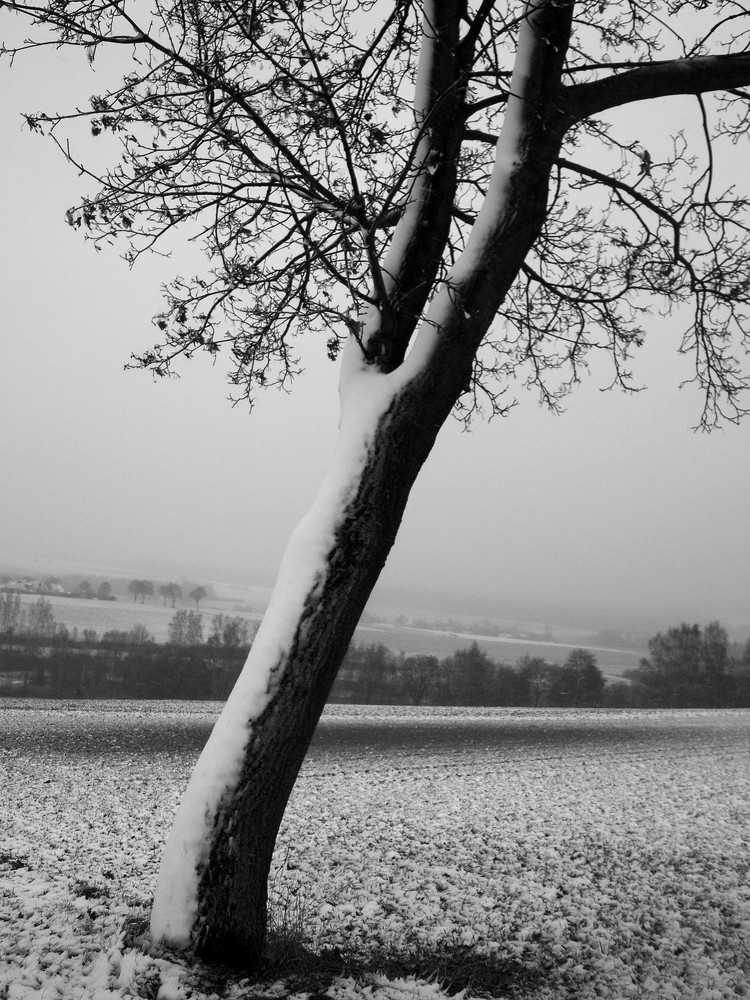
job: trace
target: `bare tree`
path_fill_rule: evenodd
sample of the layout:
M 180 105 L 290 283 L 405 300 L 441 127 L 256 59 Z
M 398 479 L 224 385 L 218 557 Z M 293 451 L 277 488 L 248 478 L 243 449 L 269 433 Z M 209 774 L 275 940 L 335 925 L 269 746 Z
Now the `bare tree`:
M 419 654 L 415 656 L 406 657 L 402 656 L 398 668 L 403 689 L 411 704 L 420 705 L 438 674 L 440 667 L 439 659 L 433 655 Z
M 154 589 L 153 584 L 150 580 L 134 579 L 128 584 L 127 591 L 133 594 L 135 603 L 141 597 L 141 603 L 145 603 L 145 597 L 153 595 Z
M 207 596 L 207 589 L 202 586 L 197 586 L 192 590 L 190 591 L 188 595 L 196 604 L 196 611 L 198 611 L 200 602 L 202 600 Z
M 174 582 L 170 582 L 159 586 L 158 590 L 163 599 L 163 606 L 166 607 L 167 600 L 171 600 L 171 607 L 174 608 L 176 600 L 182 597 L 182 590 L 179 584 Z
M 0 592 L 0 635 L 10 636 L 23 630 L 25 612 L 22 606 L 20 595 L 17 591 L 5 590 Z
M 707 428 L 745 413 L 742 359 L 748 327 L 748 199 L 725 180 L 724 155 L 747 140 L 750 15 L 737 3 L 546 0 L 500 3 L 495 0 L 235 0 L 207 3 L 155 0 L 134 8 L 119 0 L 1 4 L 36 23 L 37 38 L 8 52 L 14 58 L 28 45 L 78 45 L 93 61 L 108 44 L 135 56 L 124 82 L 67 115 L 28 114 L 30 128 L 50 135 L 85 175 L 90 172 L 64 135 L 68 117 L 88 119 L 93 136 L 109 133 L 121 142 L 122 157 L 68 218 L 97 243 L 123 238 L 130 262 L 166 243 L 177 228 L 205 242 L 210 266 L 193 280 L 175 278 L 157 321 L 160 343 L 133 363 L 167 376 L 178 360 L 202 351 L 227 358 L 237 395 L 252 399 L 259 386 L 287 383 L 299 370 L 294 334 L 317 335 L 341 365 L 341 440 L 332 469 L 314 505 L 291 539 L 270 606 L 244 669 L 191 780 L 165 852 L 152 915 L 152 933 L 169 943 L 247 965 L 257 960 L 264 945 L 267 876 L 278 825 L 317 721 L 360 614 L 396 536 L 411 487 L 449 413 L 509 409 L 508 385 L 523 379 L 553 408 L 578 380 L 587 358 L 597 351 L 611 358 L 613 383 L 633 389 L 627 363 L 652 306 L 688 306 L 682 350 L 693 358 L 704 402 L 700 423 Z M 613 113 L 624 104 L 687 96 L 677 116 L 686 129 L 657 151 Z
M 182 609 L 173 616 L 168 625 L 169 642 L 176 645 L 194 645 L 201 644 L 203 640 L 202 614 Z

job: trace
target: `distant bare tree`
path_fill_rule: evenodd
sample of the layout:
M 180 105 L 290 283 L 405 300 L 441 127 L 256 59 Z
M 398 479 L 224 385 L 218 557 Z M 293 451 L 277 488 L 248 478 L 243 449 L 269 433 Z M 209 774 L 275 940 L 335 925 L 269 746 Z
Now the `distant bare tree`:
M 138 623 L 131 627 L 128 634 L 129 642 L 135 645 L 139 645 L 150 644 L 154 642 L 154 638 L 148 631 L 146 627 L 141 623 Z
M 518 668 L 525 691 L 527 703 L 535 707 L 547 705 L 547 696 L 552 683 L 552 667 L 541 657 L 524 656 L 518 662 Z
M 430 687 L 437 678 L 440 665 L 438 657 L 430 655 L 416 655 L 407 657 L 402 657 L 398 669 L 403 689 L 411 703 L 419 706 L 423 701 Z
M 166 584 L 160 585 L 158 589 L 161 596 L 163 597 L 164 606 L 166 608 L 167 600 L 171 600 L 171 607 L 174 608 L 176 600 L 182 596 L 182 590 L 179 584 L 172 582 Z
M 10 636 L 22 631 L 24 623 L 24 611 L 19 593 L 15 591 L 0 591 L 0 635 Z
M 39 599 L 29 606 L 26 616 L 26 633 L 36 638 L 51 638 L 55 633 L 56 626 L 53 608 L 50 602 L 43 597 Z
M 238 647 L 250 645 L 250 630 L 249 623 L 240 616 L 232 616 L 219 614 L 212 617 L 211 622 L 211 634 L 207 640 L 208 644 L 227 647 Z
M 207 589 L 202 586 L 198 586 L 191 590 L 188 595 L 196 604 L 196 611 L 198 611 L 200 602 L 202 600 L 207 596 Z
M 154 592 L 153 583 L 148 580 L 134 579 L 128 584 L 128 592 L 133 594 L 135 603 L 140 596 L 141 603 L 145 603 L 145 596 L 151 596 Z

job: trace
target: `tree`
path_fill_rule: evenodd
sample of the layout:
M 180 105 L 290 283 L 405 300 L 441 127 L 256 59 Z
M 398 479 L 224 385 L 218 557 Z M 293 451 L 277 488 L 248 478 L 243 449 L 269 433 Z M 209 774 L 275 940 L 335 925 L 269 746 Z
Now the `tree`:
M 153 594 L 154 590 L 153 583 L 148 580 L 133 579 L 128 585 L 128 592 L 132 593 L 136 603 L 139 596 L 141 599 L 141 603 L 145 603 L 145 597 Z
M 222 646 L 229 648 L 235 648 L 249 645 L 250 641 L 249 623 L 240 616 L 231 616 L 219 614 L 212 617 L 211 624 L 211 634 L 207 640 L 207 645 Z
M 112 592 L 112 588 L 110 583 L 104 580 L 98 587 L 96 593 L 97 600 L 108 601 L 116 600 Z
M 103 644 L 115 647 L 121 647 L 130 643 L 130 631 L 114 629 L 103 633 L 101 640 Z
M 726 672 L 728 664 L 728 640 L 726 632 L 718 622 L 712 622 L 702 630 L 700 626 L 683 623 L 653 637 L 648 643 L 649 657 L 642 659 L 635 679 L 644 689 L 652 704 L 672 708 L 708 706 L 721 707 L 727 699 Z
M 717 620 L 704 627 L 702 640 L 703 646 L 703 661 L 705 672 L 705 687 L 707 700 L 710 707 L 723 707 L 726 703 L 727 694 L 726 679 L 727 669 L 729 665 L 729 643 L 726 631 Z
M 548 694 L 552 685 L 553 667 L 540 657 L 523 656 L 518 662 L 518 667 L 522 687 L 524 703 L 534 707 L 539 707 L 548 704 Z
M 388 704 L 392 678 L 396 669 L 397 660 L 395 654 L 382 643 L 373 643 L 368 645 L 352 646 L 346 652 L 347 668 L 356 686 L 358 693 L 358 700 L 365 704 Z
M 20 594 L 16 591 L 7 591 L 0 591 L 0 635 L 10 636 L 23 630 L 25 614 L 21 602 Z
M 203 618 L 201 613 L 191 611 L 187 613 L 185 625 L 185 643 L 188 645 L 200 645 L 203 641 Z
M 199 645 L 203 641 L 202 626 L 202 614 L 182 609 L 173 616 L 168 625 L 169 642 L 176 645 Z
M 402 657 L 398 668 L 403 689 L 412 705 L 420 705 L 438 674 L 440 666 L 439 659 L 435 655 L 420 654 L 415 656 Z
M 455 705 L 481 705 L 486 704 L 494 676 L 494 664 L 486 652 L 474 641 L 469 648 L 458 650 L 440 664 L 440 671 L 443 676 L 443 702 Z
M 649 657 L 641 660 L 637 678 L 646 689 L 652 701 L 658 705 L 672 708 L 692 706 L 700 702 L 700 680 L 702 643 L 700 626 L 683 624 L 676 628 L 671 628 L 665 633 L 659 633 L 648 641 Z
M 167 600 L 171 600 L 171 607 L 174 609 L 176 600 L 182 597 L 182 590 L 179 584 L 171 582 L 166 584 L 160 585 L 158 589 L 161 596 L 163 597 L 164 607 L 166 607 Z
M 196 602 L 196 611 L 198 611 L 200 602 L 202 600 L 207 596 L 207 591 L 205 587 L 201 586 L 197 586 L 192 590 L 190 591 L 188 596 Z
M 168 629 L 169 643 L 176 645 L 186 645 L 186 640 L 187 616 L 188 612 L 184 609 L 177 611 L 168 624 Z
M 499 662 L 495 664 L 491 688 L 487 704 L 494 706 L 520 706 L 523 702 L 523 688 L 519 672 L 510 664 Z
M 37 601 L 29 606 L 26 616 L 26 631 L 28 635 L 37 638 L 50 638 L 55 634 L 56 626 L 53 608 L 50 602 L 41 596 Z
M 550 697 L 552 704 L 574 707 L 593 707 L 601 704 L 605 683 L 604 678 L 596 663 L 596 657 L 590 651 L 582 649 L 573 649 L 563 665 L 554 671 L 550 691 Z
M 134 645 L 142 645 L 155 643 L 153 637 L 142 623 L 137 623 L 128 631 L 128 641 Z
M 122 238 L 131 262 L 168 241 L 176 228 L 205 241 L 211 267 L 193 280 L 175 279 L 156 322 L 161 341 L 134 362 L 163 375 L 199 351 L 227 357 L 237 394 L 250 400 L 262 385 L 286 385 L 298 370 L 293 334 L 319 334 L 330 356 L 341 355 L 341 444 L 320 496 L 290 541 L 271 603 L 242 675 L 195 771 L 166 847 L 152 913 L 152 933 L 166 942 L 247 965 L 257 961 L 264 946 L 267 872 L 285 804 L 350 638 L 397 534 L 410 489 L 449 413 L 509 409 L 504 392 L 514 379 L 528 382 L 553 409 L 576 382 L 592 351 L 611 358 L 613 384 L 634 388 L 627 366 L 653 304 L 689 306 L 682 350 L 694 359 L 704 427 L 743 416 L 747 375 L 740 366 L 750 304 L 748 199 L 725 185 L 724 155 L 748 138 L 750 61 L 745 42 L 750 16 L 741 5 L 583 0 L 440 0 L 311 0 L 306 4 L 239 0 L 187 5 L 174 0 L 150 0 L 140 8 L 80 0 L 73 3 L 2 3 L 31 22 L 11 57 L 33 44 L 78 47 L 99 64 L 107 44 L 136 57 L 123 81 L 72 114 L 121 142 L 122 158 L 67 217 L 98 245 Z M 675 115 L 684 131 L 648 150 L 638 136 L 643 122 L 615 114 L 625 104 L 686 96 Z M 88 169 L 64 136 L 69 117 L 36 113 L 25 118 L 31 129 L 48 134 L 85 175 Z

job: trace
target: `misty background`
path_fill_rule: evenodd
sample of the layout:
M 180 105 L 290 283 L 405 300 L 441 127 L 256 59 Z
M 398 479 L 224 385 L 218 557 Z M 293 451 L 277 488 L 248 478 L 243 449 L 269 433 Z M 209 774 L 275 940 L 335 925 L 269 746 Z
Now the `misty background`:
M 83 55 L 44 52 L 0 67 L 3 208 L 0 402 L 0 570 L 45 575 L 67 571 L 219 581 L 264 588 L 270 586 L 288 536 L 308 507 L 327 469 L 337 437 L 337 366 L 327 360 L 323 340 L 300 346 L 307 370 L 289 395 L 272 390 L 261 394 L 251 415 L 244 404 L 232 408 L 222 365 L 201 357 L 181 366 L 181 379 L 154 381 L 149 373 L 122 370 L 132 353 L 148 349 L 157 338 L 150 318 L 161 309 L 160 286 L 174 275 L 201 269 L 199 248 L 176 242 L 171 260 L 153 256 L 129 270 L 114 248 L 98 251 L 65 223 L 64 211 L 92 188 L 48 141 L 25 130 L 20 112 L 80 105 L 107 85 L 98 66 L 93 77 Z M 653 314 L 646 346 L 634 360 L 635 383 L 649 388 L 635 395 L 601 391 L 612 379 L 606 367 L 593 359 L 591 375 L 568 400 L 564 416 L 550 415 L 520 382 L 510 390 L 520 401 L 507 418 L 475 422 L 467 434 L 456 420 L 446 427 L 412 494 L 403 527 L 371 603 L 501 617 L 618 625 L 637 620 L 652 628 L 716 619 L 746 635 L 750 624 L 750 530 L 748 520 L 750 423 L 705 435 L 691 431 L 700 417 L 700 394 L 678 384 L 691 376 L 689 359 L 679 359 L 680 319 Z M 112 160 L 106 140 L 86 141 L 83 127 L 81 149 L 97 165 Z

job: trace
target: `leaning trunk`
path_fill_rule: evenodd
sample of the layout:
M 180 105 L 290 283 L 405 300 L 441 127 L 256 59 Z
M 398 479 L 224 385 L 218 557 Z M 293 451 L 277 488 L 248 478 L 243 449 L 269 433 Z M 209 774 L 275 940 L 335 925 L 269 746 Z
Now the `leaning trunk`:
M 408 379 L 404 371 L 387 375 L 364 369 L 352 376 L 342 399 L 341 437 L 333 467 L 313 507 L 291 539 L 269 607 L 242 674 L 195 769 L 164 854 L 152 915 L 152 933 L 159 939 L 221 961 L 248 968 L 258 963 L 264 949 L 268 876 L 277 832 L 290 794 L 331 687 L 362 612 L 396 536 L 411 487 L 469 374 L 467 365 L 432 365 Z

